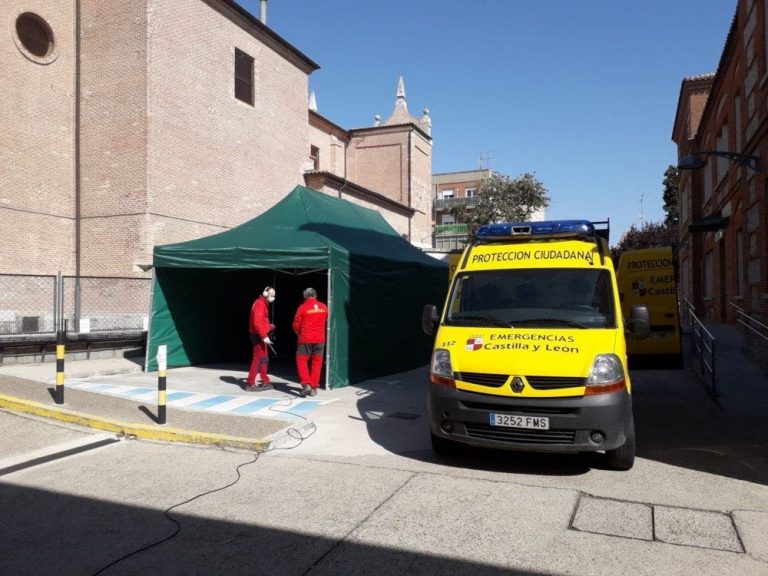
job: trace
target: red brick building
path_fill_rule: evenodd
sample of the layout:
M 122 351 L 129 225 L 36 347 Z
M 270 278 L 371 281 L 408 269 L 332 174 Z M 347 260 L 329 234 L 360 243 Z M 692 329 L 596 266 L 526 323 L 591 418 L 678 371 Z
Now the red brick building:
M 117 2 L 98 0 L 24 0 L 18 3 L 0 2 L 4 34 L 0 34 L 0 83 L 3 88 L 0 147 L 0 274 L 48 274 L 147 277 L 154 246 L 218 233 L 257 216 L 278 202 L 297 185 L 306 185 L 376 209 L 402 234 L 415 243 L 429 233 L 432 138 L 428 113 L 418 118 L 408 115 L 402 82 L 391 119 L 366 128 L 346 130 L 321 117 L 309 104 L 309 76 L 318 65 L 267 27 L 264 2 L 261 21 L 231 0 L 136 0 Z
M 682 295 L 692 303 L 698 315 L 714 320 L 735 321 L 735 305 L 763 321 L 768 319 L 768 203 L 768 105 L 768 0 L 740 0 L 716 72 L 687 78 L 682 81 L 672 138 L 678 147 L 678 156 L 681 160 L 678 202 L 680 214 L 680 285 Z

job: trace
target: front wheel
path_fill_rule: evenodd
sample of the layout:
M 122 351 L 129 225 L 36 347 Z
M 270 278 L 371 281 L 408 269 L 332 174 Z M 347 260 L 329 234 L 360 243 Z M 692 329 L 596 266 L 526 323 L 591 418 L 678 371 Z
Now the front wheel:
M 605 462 L 608 467 L 615 470 L 627 470 L 631 469 L 634 463 L 635 455 L 635 440 L 634 421 L 632 417 L 627 434 L 625 443 L 617 448 L 605 451 Z
M 430 432 L 432 448 L 435 453 L 442 456 L 454 456 L 458 451 L 458 447 L 456 443 L 450 440 L 435 435 L 434 432 Z

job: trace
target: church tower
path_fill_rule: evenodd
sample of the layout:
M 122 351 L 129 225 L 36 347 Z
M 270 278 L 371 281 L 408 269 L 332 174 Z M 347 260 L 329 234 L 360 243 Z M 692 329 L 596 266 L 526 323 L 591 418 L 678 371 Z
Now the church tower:
M 428 109 L 424 109 L 421 117 L 412 116 L 408 111 L 403 77 L 398 80 L 394 110 L 387 120 L 382 123 L 380 115 L 375 115 L 373 127 L 351 130 L 347 158 L 347 175 L 348 179 L 410 208 L 414 211 L 407 235 L 410 241 L 417 246 L 430 245 L 431 225 L 431 190 L 432 150 L 431 121 Z

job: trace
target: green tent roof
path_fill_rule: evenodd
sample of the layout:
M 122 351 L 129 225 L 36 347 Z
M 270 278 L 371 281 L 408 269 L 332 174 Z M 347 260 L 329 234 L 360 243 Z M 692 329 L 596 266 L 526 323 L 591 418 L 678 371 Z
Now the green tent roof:
M 336 251 L 394 261 L 420 263 L 431 267 L 444 268 L 445 264 L 430 257 L 401 237 L 378 212 L 298 185 L 288 196 L 258 217 L 225 232 L 181 243 L 159 246 L 154 249 L 154 267 L 277 268 L 317 267 L 328 266 L 331 254 Z

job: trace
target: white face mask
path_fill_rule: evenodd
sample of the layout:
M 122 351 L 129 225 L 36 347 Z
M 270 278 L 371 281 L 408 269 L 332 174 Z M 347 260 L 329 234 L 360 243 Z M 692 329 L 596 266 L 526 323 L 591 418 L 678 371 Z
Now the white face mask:
M 267 299 L 268 302 L 271 303 L 275 301 L 275 296 L 268 296 Z

